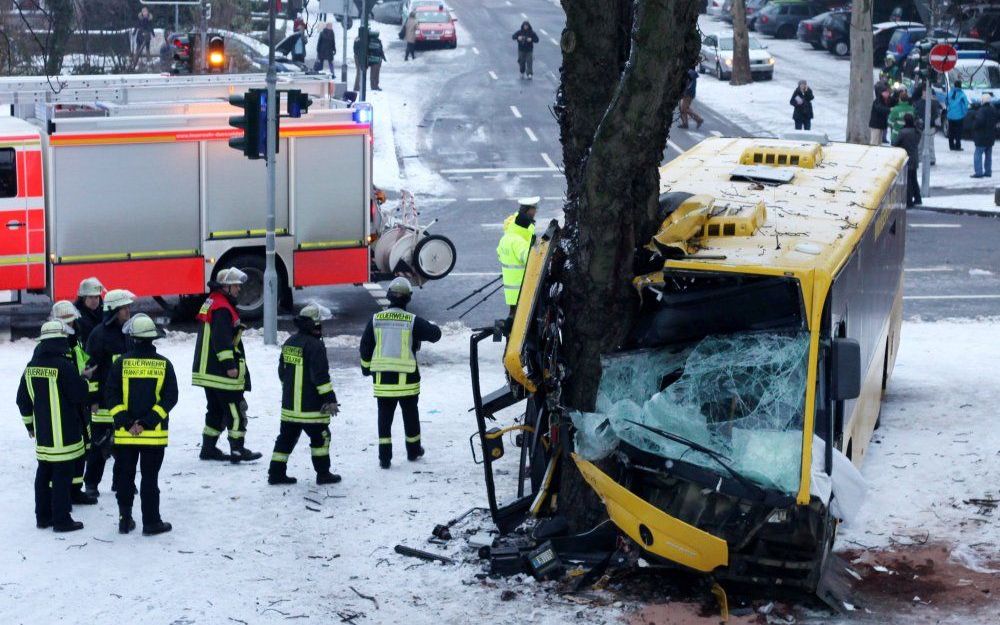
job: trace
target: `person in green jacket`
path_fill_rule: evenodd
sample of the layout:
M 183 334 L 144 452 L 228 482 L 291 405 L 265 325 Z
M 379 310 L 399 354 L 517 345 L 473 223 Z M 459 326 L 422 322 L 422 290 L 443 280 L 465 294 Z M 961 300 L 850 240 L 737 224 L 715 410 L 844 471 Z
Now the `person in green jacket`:
M 890 142 L 895 142 L 897 135 L 903 127 L 905 115 L 909 114 L 916 117 L 915 109 L 910 102 L 910 96 L 903 90 L 899 95 L 897 103 L 891 108 L 889 116 Z

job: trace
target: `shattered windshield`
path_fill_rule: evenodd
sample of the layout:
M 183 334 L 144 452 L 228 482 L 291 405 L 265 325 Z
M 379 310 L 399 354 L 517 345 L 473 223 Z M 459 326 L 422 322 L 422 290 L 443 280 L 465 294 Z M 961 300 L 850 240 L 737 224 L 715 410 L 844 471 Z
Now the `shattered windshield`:
M 740 278 L 721 279 L 717 275 L 704 281 L 707 288 L 696 290 L 705 309 L 704 336 L 695 336 L 689 314 L 682 317 L 687 329 L 684 333 L 658 333 L 678 340 L 652 347 L 615 353 L 603 359 L 603 375 L 598 389 L 597 413 L 575 414 L 577 452 L 587 459 L 596 460 L 611 454 L 622 443 L 666 459 L 683 461 L 726 476 L 726 471 L 708 454 L 653 432 L 650 427 L 681 437 L 721 455 L 732 468 L 759 485 L 790 494 L 798 490 L 809 334 L 796 315 L 799 302 L 772 297 L 778 291 L 761 286 L 775 279 L 799 292 L 795 280 L 764 278 L 741 285 L 746 292 L 735 299 L 743 307 L 729 308 L 726 316 L 734 318 L 720 325 L 719 307 L 726 308 L 727 297 L 712 298 L 712 290 L 732 294 L 740 289 Z M 663 315 L 669 296 L 644 314 Z M 747 293 L 771 297 L 751 306 Z M 749 329 L 764 324 L 767 310 L 775 323 L 764 329 Z M 784 309 L 795 304 L 796 311 Z M 668 317 L 676 323 L 677 314 Z

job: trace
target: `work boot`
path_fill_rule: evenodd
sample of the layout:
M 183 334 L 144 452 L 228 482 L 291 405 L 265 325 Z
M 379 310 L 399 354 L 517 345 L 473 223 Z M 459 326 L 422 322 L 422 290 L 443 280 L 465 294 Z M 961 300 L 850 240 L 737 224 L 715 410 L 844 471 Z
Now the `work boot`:
M 231 460 L 231 456 L 223 452 L 216 446 L 217 438 L 205 435 L 203 435 L 203 442 L 199 457 L 201 460 L 222 461 Z
M 94 505 L 98 503 L 98 498 L 80 489 L 76 489 L 71 492 L 71 503 L 77 505 Z
M 96 500 L 99 498 L 100 494 L 98 489 L 96 485 L 94 486 L 89 486 L 89 485 L 85 487 L 84 493 L 88 496 Z
M 84 523 L 70 519 L 69 521 L 55 525 L 53 525 L 53 531 L 57 533 L 66 533 L 80 530 L 84 528 Z
M 316 481 L 317 485 L 334 484 L 341 482 L 341 477 L 339 474 L 335 474 L 328 471 L 324 473 L 318 474 Z
M 230 460 L 233 464 L 237 464 L 241 462 L 256 461 L 262 457 L 262 453 L 258 452 L 254 452 L 246 448 L 245 448 L 243 439 L 230 439 L 231 455 Z
M 36 518 L 36 528 L 41 529 L 47 529 L 52 527 L 52 523 L 50 519 L 40 519 Z
M 413 452 L 408 452 L 408 460 L 412 462 L 417 460 L 424 455 L 425 452 L 422 446 L 418 446 Z
M 280 485 L 293 484 L 297 483 L 297 479 L 295 477 L 289 476 L 284 471 L 280 472 L 269 472 L 268 477 L 268 485 Z
M 172 525 L 161 520 L 149 525 L 144 524 L 142 532 L 144 536 L 150 536 L 157 535 L 169 532 L 172 530 Z
M 387 459 L 380 459 L 380 467 L 383 469 L 389 469 L 391 466 L 391 460 Z
M 119 518 L 119 523 L 118 528 L 119 534 L 128 534 L 136 528 L 136 523 L 130 514 L 121 514 Z

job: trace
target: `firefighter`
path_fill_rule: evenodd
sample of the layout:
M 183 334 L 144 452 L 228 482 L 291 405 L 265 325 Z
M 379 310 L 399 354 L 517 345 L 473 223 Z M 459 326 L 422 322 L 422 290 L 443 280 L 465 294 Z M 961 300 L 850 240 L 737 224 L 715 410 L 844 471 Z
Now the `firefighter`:
M 89 401 L 90 381 L 94 371 L 93 367 L 88 367 L 89 358 L 79 340 L 80 330 L 80 313 L 73 303 L 67 300 L 61 300 L 54 304 L 51 311 L 50 319 L 60 321 L 65 325 L 68 333 L 67 340 L 69 347 L 67 354 L 72 362 L 76 365 L 78 372 L 88 383 L 88 399 L 77 406 L 86 449 L 90 450 L 90 405 Z M 97 498 L 87 494 L 83 490 L 85 463 L 86 454 L 77 459 L 72 483 L 71 498 L 72 504 L 93 505 L 97 503 Z
M 125 330 L 133 345 L 112 367 L 108 377 L 106 393 L 112 406 L 110 412 L 114 419 L 114 438 L 118 487 L 116 493 L 119 509 L 119 533 L 128 534 L 136 527 L 132 512 L 135 495 L 135 480 L 137 466 L 141 472 L 140 490 L 143 535 L 155 535 L 171 531 L 171 525 L 160 518 L 158 478 L 168 440 L 169 412 L 178 402 L 178 387 L 173 367 L 170 361 L 156 351 L 153 341 L 164 335 L 149 316 L 139 313 L 126 324 Z
M 525 270 L 528 254 L 535 229 L 534 222 L 540 197 L 520 198 L 518 212 L 504 220 L 504 232 L 500 240 L 497 250 L 498 259 L 501 267 L 505 300 L 509 308 L 509 318 L 513 318 Z
M 104 302 L 104 315 L 102 323 L 94 329 L 88 340 L 86 351 L 94 368 L 92 379 L 96 384 L 96 390 L 91 393 L 91 447 L 87 456 L 84 480 L 87 495 L 99 497 L 98 486 L 102 479 L 107 459 L 111 456 L 113 443 L 113 419 L 109 412 L 111 407 L 106 392 L 106 382 L 113 363 L 129 349 L 130 342 L 122 329 L 131 317 L 131 306 L 134 302 L 135 295 L 126 289 L 114 289 L 107 293 Z M 114 469 L 112 475 L 112 491 L 116 488 Z
M 16 402 L 30 437 L 35 439 L 38 464 L 35 482 L 35 506 L 36 526 L 41 529 L 52 527 L 55 532 L 72 532 L 83 528 L 83 524 L 71 518 L 71 487 L 76 461 L 85 454 L 85 444 L 77 407 L 87 401 L 87 386 L 69 357 L 68 328 L 60 321 L 53 320 L 43 323 L 38 340 L 40 344 L 24 371 L 17 393 Z
M 77 335 L 80 346 L 86 346 L 88 340 L 91 333 L 102 321 L 102 311 L 104 287 L 95 276 L 82 280 L 79 286 L 75 305 L 80 315 Z
M 243 328 L 235 306 L 242 286 L 247 280 L 247 274 L 236 268 L 226 268 L 219 271 L 215 279 L 208 282 L 210 293 L 197 316 L 200 325 L 196 342 L 192 379 L 193 385 L 205 388 L 207 405 L 202 447 L 199 458 L 203 460 L 228 460 L 234 463 L 257 460 L 263 455 L 245 448 L 245 436 L 247 423 L 244 393 L 251 390 L 250 374 L 247 368 L 241 339 Z M 227 429 L 231 453 L 227 455 L 217 448 L 217 443 L 223 429 Z
M 329 309 L 313 303 L 304 307 L 293 320 L 299 331 L 284 343 L 279 360 L 278 371 L 282 386 L 282 401 L 280 430 L 274 448 L 268 474 L 268 483 L 274 485 L 296 483 L 296 478 L 287 475 L 288 458 L 303 430 L 309 436 L 312 463 L 317 475 L 316 481 L 318 485 L 340 483 L 341 477 L 330 472 L 330 418 L 340 411 L 332 386 L 326 349 L 322 337 L 322 321 L 332 318 Z
M 443 336 L 439 327 L 405 310 L 412 296 L 412 288 L 407 278 L 397 277 L 389 284 L 387 296 L 389 307 L 373 316 L 363 334 L 360 345 L 362 374 L 374 376 L 374 394 L 377 400 L 378 412 L 379 460 L 383 469 L 390 469 L 392 454 L 391 428 L 396 406 L 400 405 L 403 417 L 408 460 L 415 461 L 425 453 L 421 441 L 418 406 L 420 379 L 416 356 L 422 342 L 436 342 Z

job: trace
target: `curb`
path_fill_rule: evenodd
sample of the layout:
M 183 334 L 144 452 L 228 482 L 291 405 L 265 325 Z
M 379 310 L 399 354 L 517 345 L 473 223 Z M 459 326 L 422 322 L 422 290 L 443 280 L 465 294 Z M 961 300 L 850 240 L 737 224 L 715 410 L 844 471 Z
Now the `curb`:
M 972 209 L 942 208 L 922 205 L 909 210 L 922 210 L 946 214 L 975 216 L 1000 219 L 1000 210 L 996 211 L 979 211 Z

